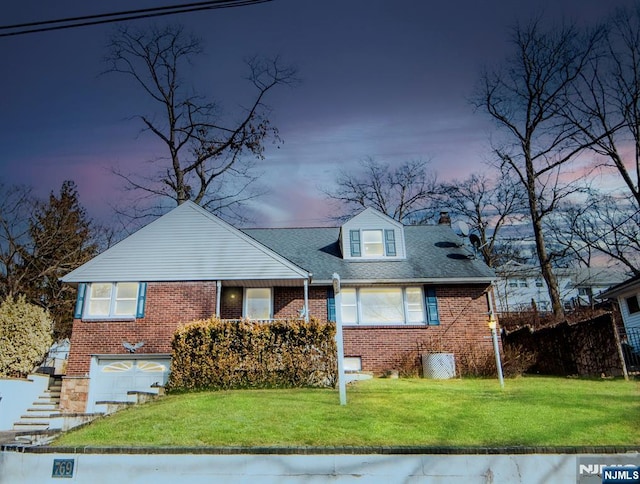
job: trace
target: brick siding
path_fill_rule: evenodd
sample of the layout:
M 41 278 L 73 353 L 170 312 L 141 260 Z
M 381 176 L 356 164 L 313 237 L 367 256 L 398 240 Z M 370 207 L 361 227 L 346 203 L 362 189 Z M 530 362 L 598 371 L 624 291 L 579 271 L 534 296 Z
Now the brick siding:
M 483 358 L 492 352 L 492 342 L 487 324 L 488 318 L 488 306 L 485 292 L 486 286 L 440 286 L 436 287 L 440 325 L 434 326 L 344 326 L 344 352 L 346 357 L 360 357 L 363 370 L 378 373 L 400 369 L 404 365 L 416 364 L 421 354 L 432 352 L 450 352 L 455 354 L 458 365 L 473 358 Z
M 145 313 L 145 317 L 127 321 L 92 321 L 74 320 L 67 374 L 71 376 L 88 376 L 91 354 L 126 354 L 129 352 L 121 345 L 125 341 L 131 343 L 144 341 L 144 346 L 137 350 L 136 353 L 170 353 L 172 336 L 179 325 L 197 319 L 208 318 L 215 314 L 216 304 L 216 281 L 205 282 L 161 282 L 148 284 Z
M 71 401 L 83 397 L 86 403 L 86 388 L 78 392 L 76 387 L 86 385 L 73 379 L 89 377 L 91 354 L 120 354 L 124 356 L 129 352 L 121 345 L 124 341 L 135 343 L 143 340 L 145 344 L 135 353 L 170 353 L 172 337 L 179 324 L 214 316 L 216 308 L 216 281 L 201 282 L 153 282 L 148 284 L 145 317 L 129 321 L 92 321 L 74 320 L 67 374 L 68 378 L 63 384 L 63 411 L 78 411 L 79 403 Z M 438 286 L 436 290 L 441 324 L 437 326 L 353 326 L 344 327 L 345 356 L 361 357 L 363 370 L 379 373 L 398 368 L 401 362 L 422 352 L 442 350 L 457 353 L 491 351 L 491 343 L 487 323 L 488 310 L 484 285 L 470 286 Z M 303 287 L 276 287 L 273 292 L 275 319 L 297 318 L 304 304 Z M 226 319 L 238 319 L 242 317 L 242 287 L 223 287 L 221 297 L 221 318 Z M 327 319 L 327 287 L 312 287 L 308 289 L 310 315 L 320 320 Z

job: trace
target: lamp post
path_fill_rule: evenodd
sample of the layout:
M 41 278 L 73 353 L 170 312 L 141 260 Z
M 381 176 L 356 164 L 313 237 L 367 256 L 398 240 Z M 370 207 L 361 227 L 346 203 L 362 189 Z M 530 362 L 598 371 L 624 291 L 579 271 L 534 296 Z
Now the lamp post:
M 501 361 L 500 357 L 498 341 L 497 336 L 497 322 L 492 312 L 490 312 L 489 315 L 488 325 L 491 331 L 494 351 L 498 376 L 501 388 L 504 388 L 504 382 Z
M 333 287 L 334 291 L 335 310 L 336 322 L 336 335 L 337 355 L 338 377 L 338 381 L 340 401 L 340 405 L 346 405 L 346 384 L 344 368 L 344 359 L 343 336 L 342 326 L 341 303 L 341 290 L 340 277 L 336 272 L 332 276 Z

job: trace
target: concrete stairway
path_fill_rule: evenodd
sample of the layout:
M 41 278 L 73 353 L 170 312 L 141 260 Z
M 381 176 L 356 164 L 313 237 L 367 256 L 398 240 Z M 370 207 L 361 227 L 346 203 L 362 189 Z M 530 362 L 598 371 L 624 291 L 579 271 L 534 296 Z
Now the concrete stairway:
M 47 430 L 51 428 L 51 420 L 59 415 L 60 396 L 62 384 L 62 377 L 50 377 L 49 386 L 27 410 L 25 414 L 20 417 L 20 420 L 13 425 L 13 429 L 17 431 L 34 431 Z

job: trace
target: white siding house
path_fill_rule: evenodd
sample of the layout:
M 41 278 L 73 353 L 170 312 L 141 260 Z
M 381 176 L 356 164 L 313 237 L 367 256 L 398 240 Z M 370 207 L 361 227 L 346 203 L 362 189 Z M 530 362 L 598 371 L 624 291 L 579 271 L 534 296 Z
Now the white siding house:
M 628 340 L 627 343 L 631 345 L 637 353 L 640 353 L 640 277 L 635 277 L 613 287 L 601 295 L 602 298 L 609 298 L 617 300 L 621 313 Z
M 552 310 L 546 282 L 543 278 L 538 266 L 517 263 L 512 261 L 497 269 L 496 296 L 498 311 L 502 313 L 526 310 L 531 310 L 534 302 L 537 310 L 544 312 Z M 604 267 L 592 267 L 590 268 L 560 268 L 555 271 L 561 298 L 566 309 L 591 305 L 602 292 L 624 280 L 624 275 L 620 271 Z

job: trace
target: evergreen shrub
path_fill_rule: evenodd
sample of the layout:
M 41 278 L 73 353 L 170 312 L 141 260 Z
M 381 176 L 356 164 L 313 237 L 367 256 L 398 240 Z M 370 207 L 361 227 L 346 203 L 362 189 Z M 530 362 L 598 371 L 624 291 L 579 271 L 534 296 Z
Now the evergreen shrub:
M 25 297 L 22 295 L 16 298 L 9 296 L 0 304 L 0 377 L 25 377 L 34 370 L 35 366 L 42 362 L 52 343 L 52 320 L 48 312 L 40 307 L 26 302 Z
M 243 320 L 236 322 L 213 318 L 189 323 L 177 329 L 172 341 L 172 364 L 167 389 L 171 391 L 211 390 L 245 388 L 334 387 L 337 381 L 337 351 L 335 341 L 335 324 L 314 320 L 307 322 L 299 320 L 281 320 L 265 323 Z

